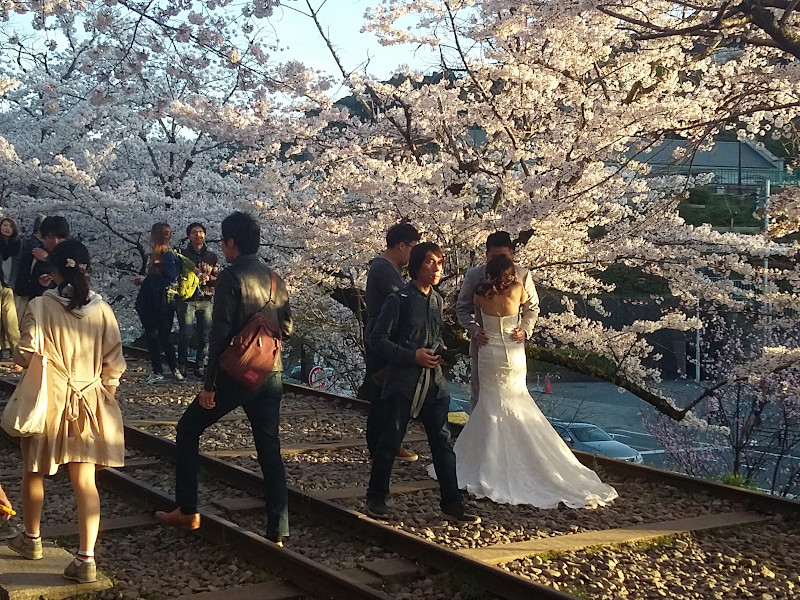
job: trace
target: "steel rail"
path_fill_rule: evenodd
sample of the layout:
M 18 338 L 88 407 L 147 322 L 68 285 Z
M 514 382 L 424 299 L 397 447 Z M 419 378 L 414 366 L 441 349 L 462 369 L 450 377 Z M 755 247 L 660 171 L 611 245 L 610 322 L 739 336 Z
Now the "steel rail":
M 368 539 L 388 550 L 440 570 L 453 572 L 467 581 L 473 581 L 495 595 L 511 600 L 576 600 L 574 596 L 555 590 L 499 568 L 467 557 L 422 538 L 374 520 L 356 511 L 350 510 L 301 490 L 290 486 L 289 491 L 290 510 L 311 517 L 339 530 L 363 539 Z M 258 496 L 263 496 L 265 484 L 261 475 L 200 452 L 200 466 L 219 480 Z M 176 453 L 175 443 L 137 428 L 125 426 L 125 441 L 140 450 L 174 460 Z
M 714 497 L 743 504 L 748 508 L 757 512 L 780 513 L 786 516 L 800 516 L 800 502 L 762 492 L 701 479 L 682 474 L 664 470 L 654 467 L 610 458 L 573 450 L 573 452 L 581 463 L 590 468 L 601 467 L 606 474 L 618 475 L 627 479 L 640 479 L 651 482 L 675 486 L 683 490 L 708 493 Z
M 633 479 L 640 479 L 655 483 L 670 485 L 687 490 L 707 493 L 717 498 L 741 503 L 753 510 L 765 512 L 774 512 L 789 516 L 800 516 L 800 502 L 765 493 L 697 478 L 650 466 L 633 463 L 573 450 L 580 462 L 590 468 L 600 467 L 608 474 Z M 353 402 L 359 405 L 367 401 L 321 391 L 305 386 L 284 383 L 285 388 L 294 392 L 333 400 Z M 15 381 L 0 377 L 0 389 L 11 393 L 16 385 Z M 125 345 L 125 352 L 139 356 L 146 354 L 145 350 Z
M 280 577 L 289 580 L 299 587 L 320 597 L 349 598 L 364 600 L 391 600 L 387 594 L 339 574 L 335 571 L 302 555 L 277 545 L 257 534 L 216 515 L 204 513 L 198 533 L 204 538 L 217 545 L 226 544 L 239 556 L 273 573 L 280 573 Z M 128 496 L 142 500 L 155 507 L 174 506 L 174 501 L 164 492 L 115 469 L 108 468 L 97 471 L 98 480 L 104 487 L 109 488 L 123 496 Z
M 284 381 L 283 384 L 284 391 L 308 395 L 312 395 L 334 401 L 338 401 L 356 406 L 363 409 L 367 409 L 370 403 L 366 400 L 316 389 L 306 385 L 293 383 Z M 125 353 L 136 358 L 148 358 L 149 355 L 147 350 L 133 346 L 125 345 L 123 348 Z

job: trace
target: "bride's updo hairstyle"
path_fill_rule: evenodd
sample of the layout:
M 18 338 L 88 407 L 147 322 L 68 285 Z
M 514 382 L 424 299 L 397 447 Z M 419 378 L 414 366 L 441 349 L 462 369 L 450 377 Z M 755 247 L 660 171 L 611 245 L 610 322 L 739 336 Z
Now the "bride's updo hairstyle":
M 490 259 L 486 266 L 486 274 L 487 282 L 479 284 L 476 288 L 475 294 L 490 298 L 499 293 L 503 293 L 516 279 L 516 272 L 512 259 L 503 254 L 500 254 Z
M 81 242 L 75 239 L 67 239 L 57 245 L 49 255 L 47 260 L 50 266 L 61 274 L 63 280 L 57 288 L 60 295 L 70 298 L 70 302 L 67 307 L 68 310 L 73 310 L 89 303 L 89 294 L 90 290 L 88 274 L 90 262 L 90 258 L 88 250 Z

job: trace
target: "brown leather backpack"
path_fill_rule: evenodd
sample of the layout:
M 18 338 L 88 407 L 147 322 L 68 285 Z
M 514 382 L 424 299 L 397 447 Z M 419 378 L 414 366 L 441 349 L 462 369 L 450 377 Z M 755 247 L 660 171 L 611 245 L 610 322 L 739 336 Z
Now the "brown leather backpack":
M 251 390 L 260 387 L 270 375 L 282 346 L 282 332 L 280 328 L 262 313 L 263 308 L 249 318 L 238 334 L 233 337 L 230 344 L 220 356 L 220 367 L 242 385 Z M 270 298 L 264 308 L 272 301 L 276 293 L 276 279 L 271 269 L 269 273 L 271 281 Z

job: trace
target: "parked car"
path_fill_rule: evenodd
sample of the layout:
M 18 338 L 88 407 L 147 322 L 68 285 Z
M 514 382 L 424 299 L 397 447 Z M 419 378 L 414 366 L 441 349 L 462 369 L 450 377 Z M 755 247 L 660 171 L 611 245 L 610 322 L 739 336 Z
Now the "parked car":
M 551 423 L 560 436 L 570 448 L 589 453 L 641 464 L 643 459 L 641 454 L 633 448 L 616 440 L 604 430 L 594 424 L 579 422 L 573 422 L 551 421 Z

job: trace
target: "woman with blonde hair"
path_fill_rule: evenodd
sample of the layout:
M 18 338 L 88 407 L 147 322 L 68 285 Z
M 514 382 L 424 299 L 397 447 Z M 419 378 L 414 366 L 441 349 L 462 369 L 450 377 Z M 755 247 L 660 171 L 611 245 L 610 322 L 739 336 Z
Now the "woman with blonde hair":
M 143 383 L 147 384 L 164 382 L 161 357 L 163 352 L 170 370 L 177 382 L 185 383 L 186 379 L 178 367 L 174 345 L 170 338 L 176 307 L 174 298 L 170 293 L 170 289 L 176 282 L 180 273 L 181 265 L 180 259 L 170 248 L 172 229 L 167 223 L 160 222 L 153 225 L 150 231 L 149 240 L 152 251 L 146 275 L 137 275 L 133 280 L 134 284 L 140 286 L 135 307 L 142 323 L 152 366 L 152 374 L 144 379 Z
M 124 462 L 124 441 L 122 417 L 115 396 L 120 377 L 126 368 L 118 323 L 110 306 L 91 290 L 88 277 L 89 252 L 78 240 L 66 240 L 55 247 L 48 257 L 55 288 L 30 301 L 22 320 L 21 337 L 15 353 L 16 362 L 27 367 L 35 350 L 47 357 L 47 375 L 48 405 L 44 432 L 21 439 L 23 465 L 22 492 L 22 508 L 25 531 L 7 540 L 8 547 L 28 559 L 37 560 L 43 557 L 40 529 L 44 493 L 43 476 L 55 474 L 60 466 L 66 463 L 77 502 L 80 546 L 75 558 L 63 571 L 66 578 L 85 583 L 96 581 L 94 550 L 99 529 L 100 507 L 95 478 L 96 467 L 122 466 Z

